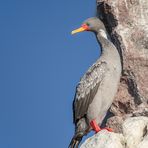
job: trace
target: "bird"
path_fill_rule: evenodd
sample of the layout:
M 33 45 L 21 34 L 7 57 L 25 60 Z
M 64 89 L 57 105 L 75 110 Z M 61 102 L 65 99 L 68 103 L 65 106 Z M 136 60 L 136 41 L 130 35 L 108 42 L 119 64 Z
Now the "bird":
M 101 130 L 100 126 L 107 113 L 108 109 L 110 108 L 112 104 L 118 89 L 118 85 L 120 81 L 121 71 L 121 62 L 119 52 L 111 41 L 108 35 L 104 25 L 102 21 L 97 17 L 92 17 L 87 19 L 82 23 L 81 27 L 72 31 L 71 34 L 75 34 L 76 33 L 85 31 L 89 31 L 94 33 L 98 42 L 100 46 L 101 52 L 101 54 L 96 61 L 86 72 L 76 87 L 76 91 L 73 103 L 73 121 L 75 125 L 75 132 L 73 137 L 69 145 L 69 148 L 78 148 L 79 145 L 83 137 L 93 130 L 97 133 Z M 109 131 L 111 131 L 111 129 L 106 127 L 105 129 Z

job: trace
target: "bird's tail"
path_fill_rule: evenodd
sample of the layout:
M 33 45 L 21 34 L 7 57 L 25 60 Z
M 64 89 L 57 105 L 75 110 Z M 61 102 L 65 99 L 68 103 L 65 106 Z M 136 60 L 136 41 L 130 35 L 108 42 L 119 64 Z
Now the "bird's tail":
M 79 120 L 76 125 L 75 133 L 72 139 L 68 148 L 78 148 L 78 146 L 81 141 L 83 137 L 83 136 L 87 134 L 87 131 L 88 127 L 86 122 L 84 118 L 83 118 Z
M 72 139 L 68 148 L 78 148 L 78 146 L 82 139 L 83 135 L 74 135 L 74 137 Z

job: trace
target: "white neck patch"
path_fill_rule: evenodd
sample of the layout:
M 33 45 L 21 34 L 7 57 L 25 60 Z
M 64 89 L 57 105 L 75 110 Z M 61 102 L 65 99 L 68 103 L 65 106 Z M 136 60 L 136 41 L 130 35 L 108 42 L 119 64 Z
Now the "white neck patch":
M 108 39 L 107 36 L 106 32 L 102 29 L 99 30 L 100 35 L 106 39 Z

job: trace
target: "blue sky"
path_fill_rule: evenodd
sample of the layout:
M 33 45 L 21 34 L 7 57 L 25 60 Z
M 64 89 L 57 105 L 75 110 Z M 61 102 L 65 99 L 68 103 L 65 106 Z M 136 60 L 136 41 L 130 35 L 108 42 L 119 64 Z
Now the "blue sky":
M 72 122 L 72 103 L 75 92 L 75 87 L 81 77 L 92 63 L 96 60 L 99 55 L 99 49 L 95 37 L 92 33 L 86 32 L 71 36 L 70 32 L 74 29 L 80 26 L 83 21 L 87 18 L 95 15 L 95 0 L 77 0 L 73 1 L 67 0 L 60 1 L 50 0 L 27 0 L 23 1 L 17 0 L 1 0 L 0 3 L 0 71 L 0 148 L 66 148 L 70 141 L 74 131 L 74 126 Z

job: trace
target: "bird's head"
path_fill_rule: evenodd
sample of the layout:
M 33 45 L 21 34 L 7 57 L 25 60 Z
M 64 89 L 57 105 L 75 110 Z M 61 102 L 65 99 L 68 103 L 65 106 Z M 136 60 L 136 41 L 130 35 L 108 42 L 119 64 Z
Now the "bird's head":
M 72 31 L 71 34 L 73 34 L 84 31 L 90 31 L 96 33 L 97 33 L 101 30 L 105 31 L 105 29 L 104 25 L 101 20 L 96 17 L 92 17 L 90 18 L 89 18 L 82 23 L 81 27 Z

